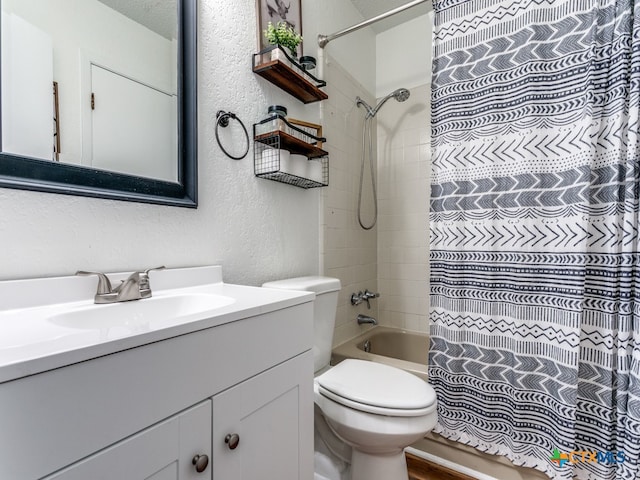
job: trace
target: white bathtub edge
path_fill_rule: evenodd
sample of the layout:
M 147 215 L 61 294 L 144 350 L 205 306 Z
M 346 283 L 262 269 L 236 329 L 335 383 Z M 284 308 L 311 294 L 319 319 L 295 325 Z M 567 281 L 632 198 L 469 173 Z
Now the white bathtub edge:
M 459 473 L 473 477 L 479 480 L 500 480 L 495 477 L 490 476 L 467 467 L 463 466 L 442 458 L 412 447 L 406 447 L 405 452 L 426 460 Z

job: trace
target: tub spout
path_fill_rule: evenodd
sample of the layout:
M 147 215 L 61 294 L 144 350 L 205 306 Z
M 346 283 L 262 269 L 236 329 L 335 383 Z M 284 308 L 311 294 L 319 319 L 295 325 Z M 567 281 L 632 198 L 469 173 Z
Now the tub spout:
M 377 320 L 373 317 L 361 314 L 360 313 L 357 317 L 357 321 L 359 325 L 368 324 L 377 325 Z

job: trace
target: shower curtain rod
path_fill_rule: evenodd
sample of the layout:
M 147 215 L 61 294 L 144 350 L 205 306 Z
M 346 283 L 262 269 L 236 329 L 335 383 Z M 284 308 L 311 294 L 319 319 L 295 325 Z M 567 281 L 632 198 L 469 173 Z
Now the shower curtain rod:
M 365 21 L 330 35 L 326 35 L 318 34 L 318 45 L 323 49 L 329 42 L 342 36 L 353 32 L 401 12 L 418 5 L 430 1 L 428 0 L 416 0 L 396 8 Z

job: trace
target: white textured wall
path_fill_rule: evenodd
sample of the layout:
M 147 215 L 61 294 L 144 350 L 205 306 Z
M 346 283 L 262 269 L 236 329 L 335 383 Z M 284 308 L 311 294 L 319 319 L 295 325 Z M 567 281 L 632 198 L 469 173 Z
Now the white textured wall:
M 272 279 L 318 272 L 319 202 L 321 190 L 306 190 L 253 177 L 252 155 L 241 161 L 230 160 L 222 154 L 214 139 L 215 112 L 221 109 L 236 112 L 250 130 L 252 122 L 265 117 L 268 104 L 280 103 L 290 107 L 290 115 L 312 121 L 317 120 L 319 108 L 316 104 L 305 106 L 250 72 L 250 58 L 256 47 L 255 2 L 239 2 L 231 0 L 200 0 L 198 47 L 199 73 L 198 103 L 199 113 L 199 208 L 195 210 L 0 188 L 0 279 L 9 279 L 73 274 L 78 269 L 110 271 L 126 271 L 164 264 L 171 267 L 222 263 L 225 281 L 255 285 Z

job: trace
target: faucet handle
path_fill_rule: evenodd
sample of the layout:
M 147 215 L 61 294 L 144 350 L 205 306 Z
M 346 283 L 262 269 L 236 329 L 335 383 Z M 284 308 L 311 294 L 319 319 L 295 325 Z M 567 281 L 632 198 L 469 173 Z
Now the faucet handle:
M 139 285 L 142 297 L 143 298 L 147 298 L 151 297 L 151 288 L 149 278 L 149 272 L 156 270 L 162 270 L 166 268 L 165 266 L 160 266 L 158 267 L 150 268 L 140 273 L 140 285 Z
M 363 292 L 361 291 L 356 294 L 357 293 L 353 293 L 351 296 L 351 304 L 355 306 L 356 306 L 363 302 Z
M 158 267 L 150 268 L 144 271 L 144 274 L 147 275 L 148 275 L 150 271 L 158 270 L 162 270 L 166 268 L 165 266 L 160 266 Z
M 371 307 L 370 303 L 370 299 L 372 299 L 380 297 L 380 293 L 376 293 L 370 292 L 367 288 L 362 295 L 362 299 L 367 302 L 367 308 L 370 309 Z
M 94 275 L 98 276 L 97 295 L 107 294 L 112 292 L 112 288 L 111 283 L 109 279 L 105 274 L 100 272 L 82 271 L 77 271 L 75 275 L 82 276 L 87 276 Z

